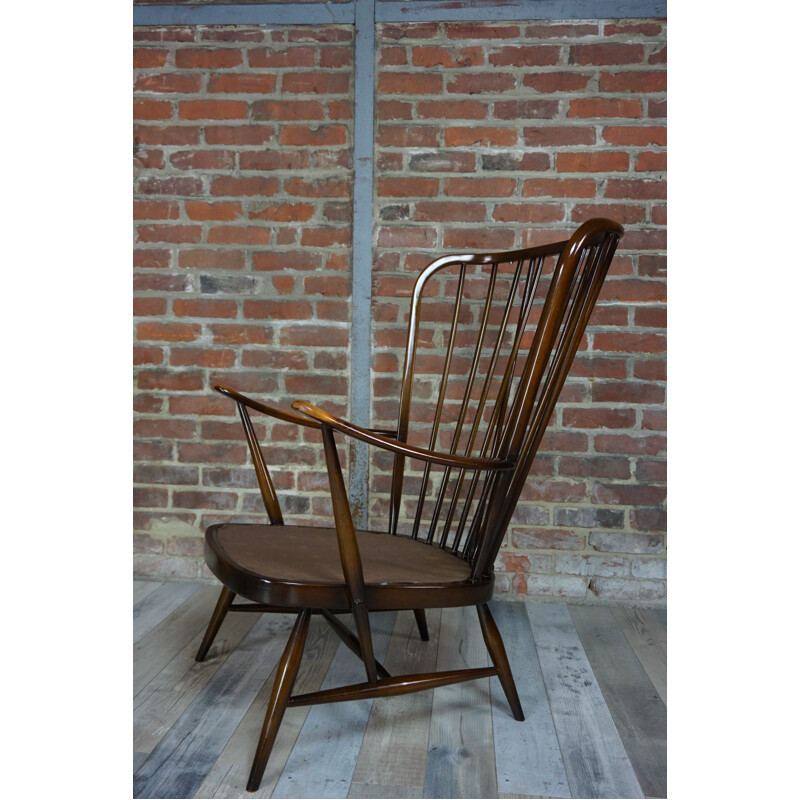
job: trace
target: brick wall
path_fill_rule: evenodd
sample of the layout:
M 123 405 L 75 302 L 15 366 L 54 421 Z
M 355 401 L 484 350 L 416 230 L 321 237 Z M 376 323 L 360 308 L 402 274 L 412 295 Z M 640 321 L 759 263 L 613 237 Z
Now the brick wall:
M 515 248 L 565 235 L 590 216 L 607 215 L 622 222 L 627 230 L 554 420 L 497 563 L 499 593 L 662 605 L 665 599 L 665 228 L 666 32 L 661 20 L 587 22 L 383 24 L 377 30 L 373 342 L 373 424 L 391 423 L 410 287 L 420 267 L 442 251 Z M 218 380 L 287 405 L 295 396 L 319 401 L 336 413 L 348 414 L 352 92 L 352 27 L 286 28 L 138 28 L 135 34 L 136 197 L 135 570 L 142 576 L 186 577 L 203 576 L 201 528 L 220 519 L 262 519 L 263 511 L 232 404 L 210 390 Z M 288 519 L 325 525 L 330 511 L 320 447 L 295 428 L 257 420 L 274 444 L 275 478 Z M 371 465 L 372 482 L 379 485 L 381 459 Z

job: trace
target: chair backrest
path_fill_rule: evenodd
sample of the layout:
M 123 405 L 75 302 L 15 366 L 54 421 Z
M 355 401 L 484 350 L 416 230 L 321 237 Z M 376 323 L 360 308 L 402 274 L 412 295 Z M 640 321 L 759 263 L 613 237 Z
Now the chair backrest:
M 395 455 L 389 492 L 389 533 L 405 532 L 455 552 L 471 564 L 473 579 L 479 579 L 490 571 L 588 321 L 623 229 L 616 222 L 595 218 L 581 225 L 569 240 L 522 250 L 489 254 L 445 256 L 431 263 L 418 277 L 412 295 L 407 346 L 403 368 L 397 440 L 466 456 L 492 456 L 514 460 L 514 470 L 494 473 L 435 467 Z

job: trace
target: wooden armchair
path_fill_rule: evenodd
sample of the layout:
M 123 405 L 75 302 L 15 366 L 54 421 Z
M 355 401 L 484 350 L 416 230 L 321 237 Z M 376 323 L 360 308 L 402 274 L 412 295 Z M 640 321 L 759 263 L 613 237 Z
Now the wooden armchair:
M 568 241 L 502 253 L 448 256 L 435 260 L 419 275 L 413 291 L 396 429 L 384 432 L 362 428 L 301 400 L 291 405 L 299 414 L 278 410 L 223 386 L 214 387 L 237 403 L 270 524 L 215 524 L 206 530 L 206 563 L 224 585 L 196 659 L 203 661 L 228 611 L 289 612 L 298 614 L 280 663 L 246 789 L 257 790 L 286 707 L 402 694 L 497 674 L 515 719 L 524 719 L 502 640 L 487 604 L 492 595 L 494 562 L 623 230 L 616 222 L 595 218 L 581 225 Z M 475 605 L 492 667 L 393 676 L 374 658 L 369 611 L 413 610 L 423 640 L 428 638 L 424 609 Z M 321 431 L 334 510 L 335 528 L 285 526 L 265 459 L 250 420 L 250 410 Z M 335 442 L 336 435 L 358 439 L 391 454 L 392 474 L 378 503 L 386 512 L 385 530 L 355 531 Z M 366 681 L 349 686 L 291 696 L 312 614 L 321 614 L 364 663 Z M 336 616 L 343 613 L 352 613 L 355 634 Z M 441 359 L 438 372 L 430 366 L 434 354 Z M 236 594 L 253 602 L 233 605 Z

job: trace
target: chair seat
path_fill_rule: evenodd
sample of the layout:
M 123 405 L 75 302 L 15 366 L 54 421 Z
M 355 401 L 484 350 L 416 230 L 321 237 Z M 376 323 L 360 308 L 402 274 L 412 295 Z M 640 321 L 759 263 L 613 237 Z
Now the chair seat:
M 292 607 L 311 602 L 319 607 L 348 609 L 344 577 L 335 530 L 315 527 L 231 523 L 210 526 L 206 534 L 206 557 L 212 571 L 235 592 L 256 602 Z M 361 557 L 365 584 L 372 608 L 416 607 L 399 597 L 404 591 L 415 596 L 421 591 L 450 586 L 463 590 L 470 587 L 487 589 L 487 582 L 469 583 L 470 566 L 460 558 L 438 547 L 406 536 L 357 531 L 356 536 Z M 393 594 L 393 601 L 380 595 Z

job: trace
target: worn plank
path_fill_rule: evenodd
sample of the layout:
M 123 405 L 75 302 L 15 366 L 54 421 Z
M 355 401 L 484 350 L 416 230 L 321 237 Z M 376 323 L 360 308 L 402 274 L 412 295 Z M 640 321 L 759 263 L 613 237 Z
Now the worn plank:
M 363 791 L 373 791 L 372 797 L 421 797 L 424 784 L 433 691 L 423 691 L 403 696 L 379 698 L 374 701 L 364 739 L 354 772 L 349 797 L 364 797 Z M 399 612 L 387 654 L 385 666 L 392 675 L 432 672 L 436 669 L 440 610 L 434 609 L 427 612 L 429 642 L 421 641 L 413 612 Z M 397 795 L 397 791 L 409 791 L 413 794 Z
M 540 664 L 560 745 L 571 793 L 574 797 L 591 798 L 641 798 L 643 793 L 567 609 L 565 605 L 528 602 L 526 606 L 531 621 Z
M 259 618 L 258 614 L 234 613 L 226 618 L 205 660 L 199 663 L 194 660 L 205 632 L 201 630 L 142 690 L 134 699 L 134 748 L 140 751 L 151 752 L 160 740 L 184 712 Z
M 666 608 L 662 609 L 652 609 L 655 615 L 666 629 L 667 625 L 667 609 Z
M 163 583 L 145 597 L 133 609 L 133 640 L 135 644 L 162 622 L 174 611 L 200 590 L 202 584 L 196 583 Z
M 373 700 L 362 700 L 312 706 L 290 756 L 273 792 L 272 797 L 296 798 L 307 797 L 343 798 L 347 796 L 372 705 Z M 339 647 L 321 689 L 363 682 L 366 678 L 362 662 L 345 647 Z M 370 615 L 375 658 L 384 661 L 395 619 L 396 613 L 374 613 Z
M 139 580 L 135 580 L 133 583 L 133 605 L 135 606 L 151 593 L 153 591 L 163 584 L 161 583 L 163 582 Z
M 492 738 L 491 692 L 489 679 L 485 678 L 438 688 L 434 692 L 424 791 L 425 797 L 495 797 L 497 790 L 494 750 Z M 443 608 L 441 617 L 437 663 L 437 671 L 489 666 L 489 657 L 484 644 L 475 608 Z
M 492 713 L 498 786 L 507 797 L 517 794 L 567 798 L 571 796 L 559 745 L 548 701 L 529 618 L 523 603 L 493 602 L 490 607 L 503 638 L 525 717 L 523 722 L 516 721 L 511 714 L 504 692 L 498 678 L 491 678 Z
M 271 674 L 197 791 L 196 796 L 204 798 L 259 798 L 270 797 L 311 707 L 287 708 L 281 724 L 259 790 L 253 793 L 246 792 L 246 785 L 275 677 L 275 669 Z M 311 621 L 302 659 L 293 694 L 318 690 L 340 643 L 339 639 L 322 618 L 315 616 Z
M 134 751 L 133 756 L 133 767 L 135 773 L 138 769 L 150 755 L 149 752 L 140 752 Z
M 197 696 L 178 721 L 159 742 L 149 757 L 134 776 L 134 796 L 152 798 L 193 796 L 278 661 L 294 621 L 293 615 L 267 615 L 258 620 L 234 651 Z
M 613 718 L 618 732 L 628 754 L 645 798 L 665 798 L 667 789 L 666 758 L 666 708 L 619 626 L 610 608 L 577 606 L 570 608 L 570 614 L 594 673 Z
M 624 608 L 613 608 L 612 613 L 646 672 L 664 704 L 667 705 L 667 641 L 666 630 L 653 610 Z
M 206 628 L 217 599 L 218 588 L 211 586 L 201 588 L 164 620 L 135 644 L 133 649 L 135 669 L 134 668 L 133 693 L 135 697 L 201 630 Z
M 377 785 L 351 782 L 348 798 L 363 798 L 370 800 L 377 798 L 423 798 L 422 790 L 419 786 L 408 787 L 383 784 Z

